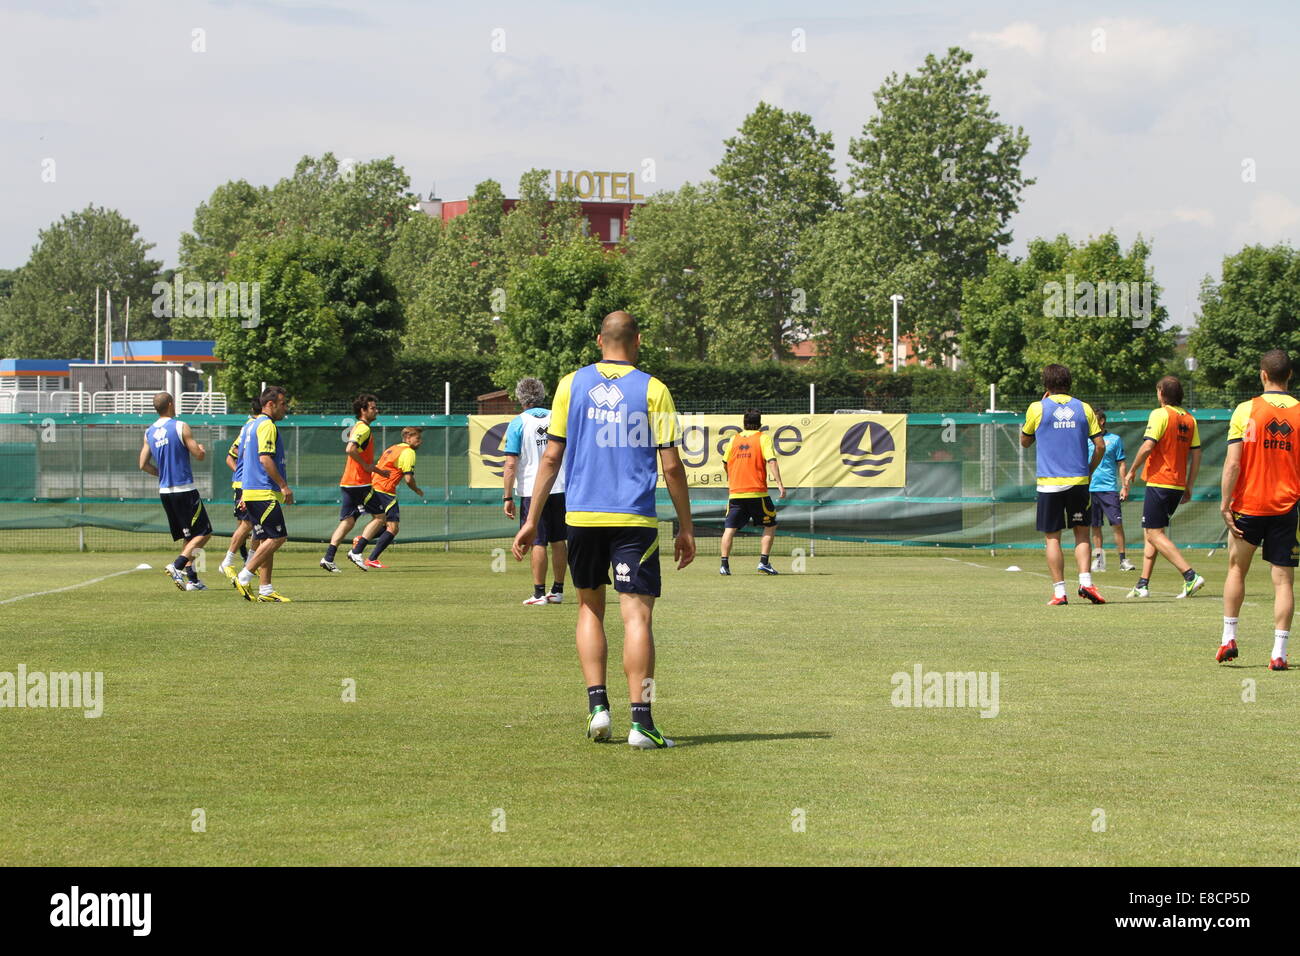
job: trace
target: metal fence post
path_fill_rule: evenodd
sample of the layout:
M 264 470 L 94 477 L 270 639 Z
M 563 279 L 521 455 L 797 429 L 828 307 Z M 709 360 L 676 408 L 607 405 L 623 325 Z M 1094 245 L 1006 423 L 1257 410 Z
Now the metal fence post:
M 78 528 L 79 552 L 86 552 L 84 518 L 85 504 L 84 467 L 84 445 L 85 427 L 84 423 L 78 423 L 78 474 L 79 484 L 78 501 L 80 518 Z

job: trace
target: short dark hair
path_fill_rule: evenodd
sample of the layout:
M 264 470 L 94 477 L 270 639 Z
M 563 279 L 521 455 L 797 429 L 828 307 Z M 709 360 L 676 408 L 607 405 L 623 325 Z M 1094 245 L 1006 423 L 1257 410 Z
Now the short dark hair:
M 1181 406 L 1184 401 L 1184 390 L 1181 382 L 1176 376 L 1168 375 L 1157 382 L 1158 392 L 1166 403 L 1175 406 Z
M 371 403 L 378 403 L 377 396 L 367 393 L 363 393 L 354 398 L 353 405 L 354 415 L 360 415 L 363 410 Z
M 1293 369 L 1291 360 L 1287 352 L 1282 349 L 1273 349 L 1260 356 L 1259 366 L 1271 383 L 1286 385 L 1292 377 Z
M 276 401 L 281 397 L 287 395 L 286 391 L 283 387 L 272 385 L 266 387 L 261 393 L 259 397 L 259 411 L 264 408 L 266 404 Z
M 1043 387 L 1050 392 L 1069 392 L 1072 381 L 1069 369 L 1063 365 L 1057 364 L 1049 364 L 1043 369 L 1042 376 Z
M 748 408 L 743 414 L 743 427 L 749 430 L 757 429 L 761 427 L 761 414 L 759 410 L 752 408 Z
M 1094 411 L 1099 423 L 1107 421 L 1106 408 L 1101 407 L 1096 407 Z
M 262 412 L 262 406 L 259 402 L 258 397 L 254 397 L 250 399 L 250 414 L 254 416 L 259 416 Z

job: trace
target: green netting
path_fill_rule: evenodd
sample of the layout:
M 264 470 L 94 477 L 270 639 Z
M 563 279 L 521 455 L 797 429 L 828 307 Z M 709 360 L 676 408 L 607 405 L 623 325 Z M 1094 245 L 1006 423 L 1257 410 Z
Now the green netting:
M 907 421 L 907 484 L 903 489 L 795 488 L 778 504 L 783 551 L 803 546 L 818 554 L 869 553 L 897 547 L 1006 549 L 1042 547 L 1034 527 L 1035 450 L 1019 448 L 1020 413 L 911 414 Z M 136 468 L 143 434 L 153 415 L 0 415 L 0 529 L 10 550 L 164 548 L 170 540 L 153 478 Z M 468 488 L 468 422 L 466 416 L 389 416 L 374 425 L 379 449 L 399 441 L 402 426 L 415 424 L 425 429 L 415 477 L 427 495 L 422 502 L 401 486 L 402 544 L 438 550 L 505 546 L 517 524 L 502 513 L 500 488 Z M 290 416 L 279 425 L 286 437 L 287 476 L 298 501 L 287 513 L 291 542 L 325 542 L 338 521 L 338 486 L 348 419 L 341 416 Z M 1173 538 L 1182 546 L 1214 548 L 1225 540 L 1217 504 L 1229 409 L 1195 409 L 1205 451 L 1192 502 L 1181 507 L 1172 525 Z M 209 455 L 193 465 L 219 539 L 233 531 L 230 480 L 224 454 L 246 419 L 235 415 L 185 417 Z M 725 489 L 692 488 L 692 509 L 704 554 L 715 552 L 725 510 Z M 1108 427 L 1122 437 L 1130 458 L 1136 454 L 1147 411 L 1112 411 Z M 1135 499 L 1124 507 L 1130 537 L 1140 537 L 1141 486 L 1135 487 Z M 665 492 L 659 494 L 659 514 L 667 531 L 674 512 Z

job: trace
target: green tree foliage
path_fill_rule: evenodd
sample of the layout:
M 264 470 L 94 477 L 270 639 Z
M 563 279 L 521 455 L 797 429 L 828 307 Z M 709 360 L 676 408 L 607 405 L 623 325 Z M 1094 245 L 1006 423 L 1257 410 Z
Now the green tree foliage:
M 255 394 L 263 381 L 284 386 L 299 401 L 318 401 L 367 389 L 380 390 L 393 373 L 401 328 L 401 315 L 392 286 L 382 272 L 377 253 L 359 242 L 347 243 L 301 232 L 268 239 L 252 240 L 240 245 L 228 271 L 228 282 L 259 282 L 260 316 L 256 326 L 246 328 L 239 316 L 210 319 L 216 340 L 215 353 L 225 363 L 220 377 L 224 391 L 240 399 Z
M 1272 348 L 1283 348 L 1295 358 L 1300 352 L 1300 254 L 1286 244 L 1269 247 L 1254 244 L 1224 258 L 1219 282 L 1205 277 L 1200 294 L 1201 309 L 1198 324 L 1189 339 L 1189 353 L 1198 360 L 1197 381 L 1213 387 L 1241 392 L 1258 390 L 1258 357 Z
M 806 313 L 805 297 L 794 291 L 799 252 L 805 233 L 839 206 L 840 190 L 834 175 L 832 135 L 818 132 L 807 113 L 789 112 L 761 102 L 740 126 L 739 135 L 726 140 L 723 159 L 714 169 L 723 199 L 731 200 L 751 221 L 750 237 L 755 269 L 742 275 L 752 289 L 734 291 L 732 298 L 757 310 L 751 317 L 736 316 L 743 324 L 757 326 L 763 335 L 754 345 L 773 359 L 786 355 L 789 344 L 799 338 Z
M 162 263 L 147 257 L 154 244 L 143 241 L 136 226 L 115 210 L 92 206 L 66 216 L 40 232 L 29 261 L 15 274 L 10 294 L 0 301 L 0 355 L 27 358 L 92 358 L 95 339 L 95 287 L 113 293 L 113 338 L 122 338 L 127 296 L 131 298 L 131 337 L 138 338 L 161 337 L 167 328 L 167 321 L 152 316 L 152 287 Z
M 955 46 L 941 59 L 930 54 L 916 74 L 890 75 L 874 96 L 878 112 L 850 144 L 849 194 L 843 212 L 829 216 L 810 239 L 805 253 L 810 265 L 799 277 L 813 289 L 823 317 L 819 326 L 831 354 L 872 347 L 886 340 L 892 319 L 890 295 L 903 294 L 902 328 L 916 339 L 918 351 L 933 358 L 949 353 L 954 343 L 948 332 L 958 329 L 962 282 L 982 275 L 990 253 L 1011 241 L 1007 223 L 1018 209 L 1022 190 L 1033 183 L 1020 169 L 1030 143 L 1022 129 L 1001 123 L 981 85 L 986 71 L 970 69 L 971 54 Z
M 520 178 L 518 200 L 505 217 L 502 226 L 502 250 L 508 263 L 512 266 L 531 256 L 542 255 L 554 244 L 570 240 L 582 234 L 585 222 L 572 184 L 562 184 L 560 194 L 552 199 L 548 183 L 550 170 L 532 169 Z
M 648 338 L 667 353 L 682 359 L 747 360 L 769 354 L 764 308 L 770 300 L 764 298 L 756 223 L 736 199 L 723 198 L 716 184 L 708 183 L 698 187 L 687 183 L 680 190 L 660 192 L 633 213 L 626 250 L 632 287 L 637 298 L 634 310 Z
M 512 388 L 520 377 L 531 375 L 540 378 L 552 390 L 562 376 L 600 358 L 595 339 L 605 314 L 628 306 L 630 292 L 625 258 L 616 252 L 604 250 L 597 239 L 581 237 L 552 246 L 546 255 L 529 258 L 510 274 L 499 350 L 500 360 L 494 378 L 501 387 Z M 645 341 L 643 351 L 647 361 L 655 358 L 654 342 Z
M 1167 369 L 1175 334 L 1166 328 L 1168 318 L 1149 268 L 1150 247 L 1139 237 L 1126 253 L 1113 233 L 1106 234 L 1074 245 L 1064 234 L 1051 241 L 1039 239 L 1030 242 L 1026 259 L 1013 261 L 993 256 L 984 277 L 967 282 L 962 304 L 964 327 L 961 337 L 962 357 L 981 380 L 994 383 L 1005 394 L 1031 394 L 1040 390 L 1040 368 L 1055 362 L 1069 366 L 1077 393 L 1147 391 Z

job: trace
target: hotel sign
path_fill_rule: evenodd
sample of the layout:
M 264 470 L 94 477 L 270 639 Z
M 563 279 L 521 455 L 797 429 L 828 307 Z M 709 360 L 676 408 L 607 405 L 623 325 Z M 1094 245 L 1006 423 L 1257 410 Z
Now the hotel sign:
M 555 187 L 557 196 L 561 185 L 572 185 L 578 197 L 584 200 L 622 201 L 627 202 L 644 200 L 645 196 L 636 192 L 635 173 L 631 172 L 587 171 L 588 170 L 575 171 L 555 171 Z

